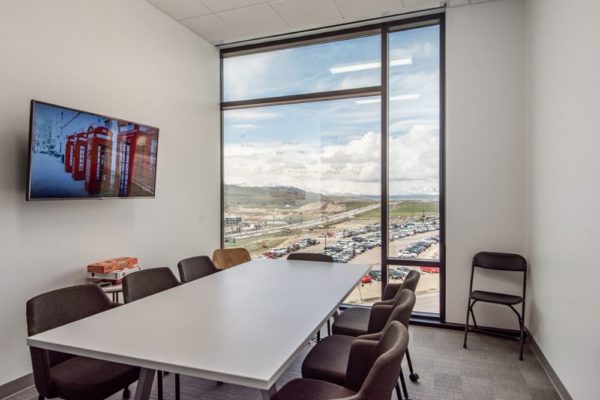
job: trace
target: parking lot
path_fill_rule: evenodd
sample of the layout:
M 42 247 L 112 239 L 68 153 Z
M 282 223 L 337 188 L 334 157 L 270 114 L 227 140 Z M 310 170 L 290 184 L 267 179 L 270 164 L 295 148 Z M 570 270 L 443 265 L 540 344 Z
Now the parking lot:
M 280 245 L 261 256 L 272 258 L 286 257 L 289 252 L 297 251 L 330 254 L 338 262 L 346 262 L 359 263 L 371 265 L 372 273 L 355 288 L 344 302 L 351 304 L 370 304 L 379 300 L 381 295 L 381 283 L 377 278 L 377 271 L 381 271 L 381 239 L 379 231 L 379 224 L 356 221 L 348 221 L 336 227 L 335 233 L 330 235 L 290 236 Z M 390 282 L 401 282 L 408 269 L 416 269 L 422 274 L 417 289 L 417 303 L 414 310 L 424 312 L 439 313 L 439 275 L 437 269 L 425 267 L 390 267 L 388 271 Z M 439 259 L 439 243 L 431 238 L 439 237 L 439 227 L 435 224 L 429 224 L 428 228 L 421 232 L 411 231 L 404 235 L 399 235 L 389 243 L 389 255 L 395 257 L 416 243 L 422 243 L 426 240 L 430 240 L 429 244 L 418 254 L 407 259 L 422 259 L 435 260 Z M 390 239 L 394 238 L 393 232 L 408 228 L 403 228 L 399 226 L 390 230 Z

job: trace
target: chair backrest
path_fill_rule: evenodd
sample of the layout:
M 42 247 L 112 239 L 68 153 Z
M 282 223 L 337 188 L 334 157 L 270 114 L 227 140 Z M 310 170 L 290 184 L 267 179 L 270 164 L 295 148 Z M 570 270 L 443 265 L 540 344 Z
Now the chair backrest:
M 527 260 L 519 254 L 491 252 L 478 252 L 473 258 L 472 263 L 473 267 L 497 270 L 514 271 L 518 271 L 525 272 L 527 269 Z
M 385 301 L 390 300 L 396 300 L 400 293 L 404 289 L 408 289 L 415 292 L 419 282 L 420 278 L 420 273 L 415 270 L 410 270 L 406 276 L 401 284 L 393 283 L 388 283 L 385 287 L 384 293 L 381 299 Z
M 404 326 L 408 328 L 411 315 L 415 305 L 416 301 L 416 296 L 413 290 L 407 289 L 402 289 L 398 297 L 394 302 L 394 308 L 386 324 L 386 327 L 394 321 L 400 322 Z
M 400 293 L 403 289 L 407 289 L 413 292 L 416 292 L 416 290 L 418 283 L 420 279 L 420 274 L 418 271 L 414 270 L 410 270 L 406 276 L 399 290 Z
M 400 366 L 408 345 L 409 336 L 406 328 L 400 322 L 394 321 L 385 328 L 379 341 L 357 339 L 353 341 L 348 362 L 344 386 L 359 393 L 346 400 L 389 400 L 396 384 L 400 373 Z
M 181 283 L 189 282 L 204 277 L 213 273 L 218 272 L 218 270 L 208 256 L 196 256 L 181 260 L 177 263 Z
M 334 262 L 333 258 L 332 256 L 320 253 L 311 253 L 295 252 L 297 253 L 292 253 L 288 255 L 287 259 L 290 260 L 315 261 L 318 262 Z
M 248 251 L 244 248 L 232 248 L 228 249 L 218 249 L 213 252 L 212 260 L 216 267 L 220 269 L 226 269 L 250 261 L 251 257 Z
M 59 289 L 39 295 L 26 302 L 26 311 L 28 335 L 35 335 L 46 331 L 113 308 L 113 304 L 99 287 L 91 284 L 87 284 Z M 35 384 L 39 393 L 48 397 L 52 396 L 52 386 L 49 368 L 74 356 L 68 354 L 30 347 Z
M 369 333 L 359 336 L 360 339 L 379 340 L 386 327 L 394 321 L 399 322 L 408 328 L 410 319 L 416 300 L 416 296 L 414 292 L 409 289 L 403 289 L 399 291 L 392 304 L 376 303 L 373 306 L 369 318 L 368 331 Z
M 169 267 L 161 267 L 159 268 L 144 269 L 125 276 L 122 281 L 124 298 L 125 304 L 177 286 L 179 282 Z

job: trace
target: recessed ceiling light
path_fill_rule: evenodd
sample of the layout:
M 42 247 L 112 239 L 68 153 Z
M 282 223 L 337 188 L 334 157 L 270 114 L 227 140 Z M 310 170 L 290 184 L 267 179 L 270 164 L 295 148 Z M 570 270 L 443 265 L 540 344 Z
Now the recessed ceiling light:
M 392 96 L 390 97 L 390 101 L 400 101 L 413 100 L 420 99 L 420 94 L 416 93 L 415 94 L 411 94 Z M 381 103 L 381 99 L 378 97 L 379 98 L 375 98 L 361 99 L 356 101 L 356 104 L 360 105 L 365 104 Z
M 333 67 L 330 68 L 330 73 L 335 74 L 342 73 L 353 72 L 372 69 L 376 69 L 381 67 L 381 62 L 371 62 L 369 63 L 365 63 L 345 65 Z M 399 66 L 408 65 L 412 64 L 412 57 L 407 57 L 405 58 L 391 60 L 390 66 Z

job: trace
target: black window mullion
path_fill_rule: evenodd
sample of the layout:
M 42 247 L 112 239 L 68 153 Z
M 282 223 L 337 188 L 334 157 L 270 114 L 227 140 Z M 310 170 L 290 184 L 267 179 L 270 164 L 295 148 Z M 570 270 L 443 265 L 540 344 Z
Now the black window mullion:
M 381 33 L 381 82 L 382 86 L 381 101 L 381 198 L 381 220 L 380 224 L 381 228 L 381 283 L 381 298 L 383 298 L 384 291 L 388 281 L 387 259 L 388 247 L 388 198 L 388 122 L 389 90 L 388 79 L 389 75 L 388 70 L 388 60 L 389 56 L 388 41 L 388 30 L 382 26 Z

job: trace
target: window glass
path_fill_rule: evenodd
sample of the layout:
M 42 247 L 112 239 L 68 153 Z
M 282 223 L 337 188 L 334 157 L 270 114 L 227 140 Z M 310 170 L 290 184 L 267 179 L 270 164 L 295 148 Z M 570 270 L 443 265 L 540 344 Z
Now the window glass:
M 225 58 L 223 60 L 223 101 L 234 101 L 349 89 L 380 85 L 381 70 L 380 66 L 381 48 L 379 35 L 369 36 L 290 48 Z
M 336 262 L 369 264 L 376 270 L 380 270 L 381 251 L 380 207 L 381 149 L 379 97 L 356 98 L 224 111 L 224 239 L 226 247 L 246 247 L 253 257 L 284 258 L 290 253 L 299 251 L 330 254 Z M 381 298 L 381 279 L 368 274 L 345 302 L 352 303 L 373 303 Z
M 440 218 L 439 213 L 439 156 L 440 152 L 439 99 L 439 26 L 435 25 L 396 32 L 389 34 L 389 45 L 390 59 L 406 59 L 411 61 L 401 66 L 390 66 L 389 71 L 389 201 L 389 257 L 396 258 L 439 261 Z

